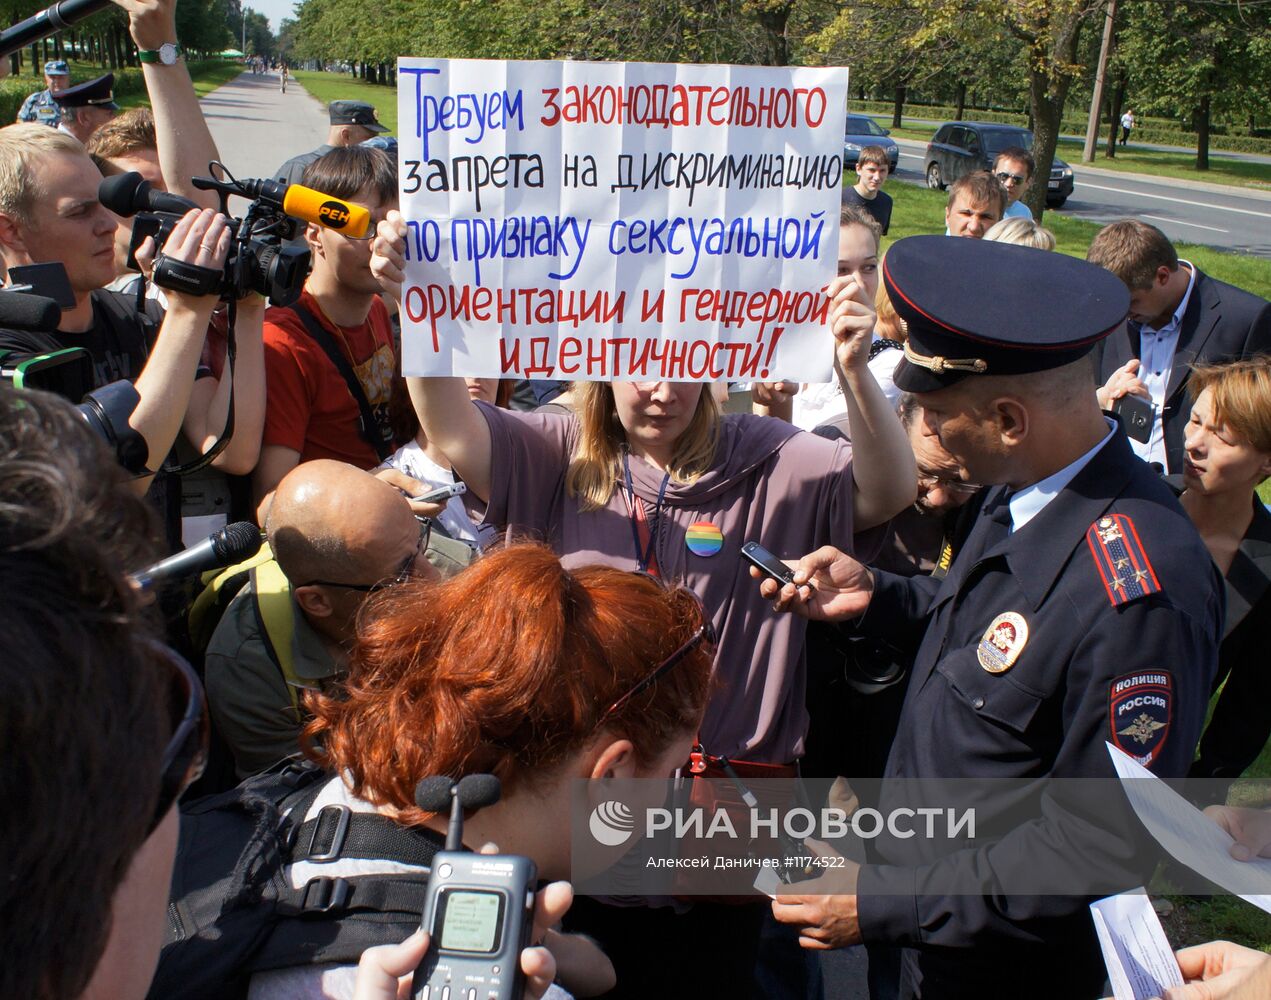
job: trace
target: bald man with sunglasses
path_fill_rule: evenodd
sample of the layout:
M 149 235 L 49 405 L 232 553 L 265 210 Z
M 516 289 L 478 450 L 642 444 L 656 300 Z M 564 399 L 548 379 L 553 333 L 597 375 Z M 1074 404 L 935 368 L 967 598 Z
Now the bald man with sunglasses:
M 299 750 L 299 735 L 304 720 L 300 694 L 304 688 L 327 690 L 345 673 L 358 613 L 370 593 L 414 578 L 433 579 L 468 562 L 469 547 L 448 537 L 428 519 L 416 517 L 403 491 L 353 466 L 331 460 L 316 460 L 299 465 L 279 483 L 265 524 L 273 560 L 252 569 L 249 581 L 228 605 L 208 644 L 205 669 L 209 703 L 216 727 L 232 751 L 239 777 L 255 774 Z

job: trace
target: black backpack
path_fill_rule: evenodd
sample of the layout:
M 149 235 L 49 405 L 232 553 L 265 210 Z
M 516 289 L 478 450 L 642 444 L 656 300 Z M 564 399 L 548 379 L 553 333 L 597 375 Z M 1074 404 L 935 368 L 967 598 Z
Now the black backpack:
M 331 776 L 313 765 L 293 759 L 226 792 L 181 806 L 181 827 L 168 910 L 169 924 L 159 964 L 148 995 L 152 998 L 245 998 L 252 973 L 329 962 L 355 964 L 367 946 L 400 942 L 420 927 L 428 877 L 402 874 L 312 878 L 302 889 L 293 889 L 285 876 L 286 865 L 302 861 L 324 863 L 343 858 L 379 859 L 426 866 L 444 845 L 444 836 L 431 831 L 406 828 L 379 814 L 354 813 L 344 806 L 326 806 L 312 821 L 300 822 Z

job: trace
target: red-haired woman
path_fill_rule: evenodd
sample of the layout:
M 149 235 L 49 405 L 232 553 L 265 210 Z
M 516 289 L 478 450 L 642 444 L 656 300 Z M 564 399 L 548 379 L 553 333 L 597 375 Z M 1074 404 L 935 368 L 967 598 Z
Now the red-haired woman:
M 502 782 L 502 801 L 470 816 L 464 838 L 473 848 L 492 841 L 504 852 L 529 856 L 544 880 L 569 878 L 571 855 L 568 820 L 573 779 L 666 778 L 687 758 L 705 706 L 713 652 L 713 632 L 696 598 L 687 590 L 666 588 L 652 578 L 606 567 L 565 568 L 548 548 L 526 543 L 494 551 L 449 581 L 410 581 L 383 592 L 366 607 L 343 696 L 311 698 L 314 718 L 306 732 L 312 757 L 335 774 L 307 812 L 310 819 L 327 806 L 345 806 L 354 812 L 379 812 L 444 840 L 446 817 L 424 812 L 415 805 L 415 784 L 425 776 L 494 773 Z M 309 966 L 254 976 L 252 996 L 352 996 L 354 967 Z M 560 979 L 575 995 L 592 995 L 612 986 L 612 970 L 595 948 L 558 934 L 546 942 L 557 958 Z M 340 877 L 331 864 L 299 862 L 286 873 L 296 887 L 316 876 Z M 388 863 L 340 860 L 364 875 L 404 870 Z

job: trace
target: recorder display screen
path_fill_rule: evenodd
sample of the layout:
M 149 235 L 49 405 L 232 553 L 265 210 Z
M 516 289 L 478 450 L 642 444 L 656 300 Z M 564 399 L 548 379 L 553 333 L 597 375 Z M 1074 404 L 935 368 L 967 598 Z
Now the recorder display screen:
M 502 898 L 500 894 L 495 892 L 467 890 L 456 890 L 445 894 L 444 908 L 440 938 L 441 950 L 475 953 L 489 953 L 495 951 L 498 945 Z

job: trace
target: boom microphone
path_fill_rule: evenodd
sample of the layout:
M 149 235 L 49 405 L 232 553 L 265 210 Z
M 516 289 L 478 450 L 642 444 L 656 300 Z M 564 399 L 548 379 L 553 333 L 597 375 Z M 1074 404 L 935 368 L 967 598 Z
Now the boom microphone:
M 201 207 L 189 199 L 156 189 L 136 171 L 106 177 L 99 185 L 98 196 L 100 203 L 115 214 L 124 217 L 130 217 L 141 211 L 170 213 L 180 215 Z
M 88 17 L 110 5 L 110 0 L 61 0 L 45 10 L 37 13 L 19 23 L 0 32 L 0 58 L 5 57 L 28 45 L 43 39 Z
M 130 576 L 131 582 L 143 589 L 205 571 L 233 565 L 254 555 L 261 548 L 262 536 L 258 527 L 250 522 L 236 522 L 211 535 L 207 539 Z

